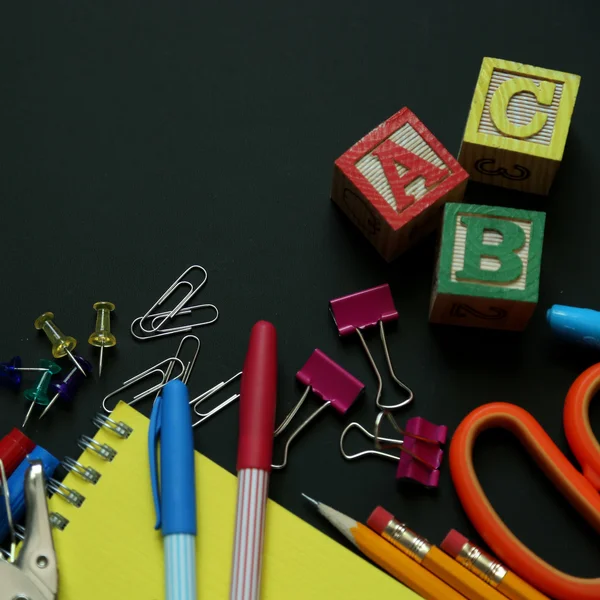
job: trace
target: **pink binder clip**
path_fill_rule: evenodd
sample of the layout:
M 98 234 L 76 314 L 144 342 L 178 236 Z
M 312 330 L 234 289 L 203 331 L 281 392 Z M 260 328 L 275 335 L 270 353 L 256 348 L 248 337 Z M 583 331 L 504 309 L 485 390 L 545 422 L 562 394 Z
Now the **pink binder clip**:
M 377 378 L 378 382 L 378 389 L 376 397 L 376 406 L 382 410 L 392 410 L 405 406 L 413 400 L 413 393 L 409 387 L 399 380 L 394 371 L 388 349 L 384 328 L 384 323 L 398 319 L 398 313 L 394 305 L 389 284 L 384 284 L 376 287 L 335 299 L 330 301 L 330 310 L 340 336 L 346 336 L 354 333 L 358 334 L 359 338 Z M 361 330 L 374 327 L 379 325 L 379 331 L 389 371 L 393 379 L 408 395 L 403 401 L 393 405 L 388 405 L 380 403 L 383 386 L 382 379 L 373 357 L 369 350 Z
M 330 405 L 339 413 L 344 415 L 361 394 L 366 386 L 361 382 L 319 350 L 316 348 L 306 363 L 295 376 L 307 388 L 296 405 L 285 418 L 281 424 L 274 432 L 274 437 L 279 436 L 289 425 L 301 407 L 311 391 L 325 402 L 298 426 L 294 432 L 289 436 L 284 448 L 283 462 L 279 464 L 273 464 L 271 468 L 280 469 L 286 467 L 289 446 L 295 437 L 314 419 Z
M 344 457 L 349 460 L 369 455 L 381 456 L 398 461 L 398 467 L 396 473 L 396 480 L 411 480 L 430 488 L 437 488 L 439 481 L 439 470 L 443 456 L 441 445 L 445 444 L 447 437 L 447 427 L 436 425 L 420 417 L 407 419 L 405 431 L 401 429 L 388 411 L 383 411 L 378 414 L 375 423 L 375 430 L 372 434 L 357 422 L 350 423 L 343 431 L 340 440 L 340 449 Z M 345 435 L 353 428 L 357 428 L 370 439 L 374 441 L 376 450 L 367 450 L 353 454 L 348 454 L 344 448 Z M 380 435 L 382 416 L 386 416 L 396 430 L 403 435 L 405 439 L 397 439 L 385 438 Z M 399 448 L 400 456 L 381 451 L 381 449 Z

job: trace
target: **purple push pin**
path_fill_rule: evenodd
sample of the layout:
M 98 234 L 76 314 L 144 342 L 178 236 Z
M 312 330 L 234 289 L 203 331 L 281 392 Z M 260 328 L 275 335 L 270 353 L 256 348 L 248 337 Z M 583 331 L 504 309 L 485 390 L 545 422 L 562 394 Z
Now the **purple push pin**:
M 36 368 L 22 367 L 22 362 L 20 356 L 13 356 L 10 361 L 4 362 L 0 362 L 0 385 L 16 392 L 19 391 L 22 380 L 21 371 L 44 371 L 44 368 Z
M 90 375 L 93 369 L 91 364 L 82 357 L 73 353 L 75 360 L 79 363 L 80 367 L 74 367 L 68 372 L 64 378 L 51 381 L 49 388 L 50 392 L 55 394 L 50 402 L 41 414 L 39 420 L 45 415 L 52 406 L 59 398 L 69 404 L 73 402 L 76 394 L 83 381 Z
M 280 435 L 289 425 L 311 391 L 325 402 L 297 427 L 288 439 L 284 448 L 283 462 L 277 465 L 273 464 L 272 468 L 281 469 L 286 466 L 289 446 L 295 437 L 314 419 L 330 405 L 339 413 L 344 415 L 361 394 L 365 388 L 364 384 L 357 379 L 317 348 L 295 377 L 307 388 L 297 404 L 284 419 L 274 433 L 274 437 Z

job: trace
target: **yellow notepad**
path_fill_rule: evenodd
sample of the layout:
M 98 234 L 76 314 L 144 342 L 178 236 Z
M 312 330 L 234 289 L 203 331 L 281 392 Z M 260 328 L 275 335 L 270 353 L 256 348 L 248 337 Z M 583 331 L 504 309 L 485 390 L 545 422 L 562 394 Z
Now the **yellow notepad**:
M 117 453 L 112 462 L 105 461 L 90 451 L 84 451 L 78 462 L 91 467 L 103 474 L 97 484 L 90 484 L 71 472 L 64 480 L 65 485 L 80 492 L 86 498 L 79 509 L 55 494 L 49 501 L 50 510 L 61 514 L 70 521 L 64 530 L 53 530 L 59 568 L 59 600 L 105 600 L 109 598 L 133 600 L 160 600 L 164 598 L 163 569 L 163 545 L 160 533 L 154 530 L 155 517 L 150 484 L 147 450 L 148 419 L 121 401 L 111 416 L 115 421 L 122 421 L 134 429 L 132 435 L 124 440 L 101 427 L 94 439 L 112 447 Z M 263 600 L 326 599 L 363 600 L 389 597 L 398 600 L 419 600 L 418 595 L 269 499 L 267 517 L 262 586 Z M 237 482 L 236 477 L 196 452 L 196 469 L 198 516 L 197 558 L 199 599 L 219 600 L 228 598 L 233 540 Z

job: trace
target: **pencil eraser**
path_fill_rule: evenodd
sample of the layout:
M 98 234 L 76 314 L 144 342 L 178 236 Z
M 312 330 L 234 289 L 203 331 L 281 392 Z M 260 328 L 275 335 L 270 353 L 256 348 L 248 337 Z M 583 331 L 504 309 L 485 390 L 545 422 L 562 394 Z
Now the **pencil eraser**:
M 454 558 L 458 556 L 462 550 L 465 544 L 469 543 L 469 540 L 459 532 L 456 530 L 452 529 L 447 535 L 440 545 L 441 549 Z
M 368 526 L 377 533 L 380 534 L 382 533 L 390 522 L 390 521 L 394 520 L 394 516 L 379 505 L 371 514 L 367 521 Z

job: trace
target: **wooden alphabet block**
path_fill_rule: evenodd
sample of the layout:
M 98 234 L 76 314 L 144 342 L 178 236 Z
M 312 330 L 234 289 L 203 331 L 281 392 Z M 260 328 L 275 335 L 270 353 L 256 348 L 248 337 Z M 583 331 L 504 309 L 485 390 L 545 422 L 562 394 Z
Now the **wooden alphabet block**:
M 544 195 L 548 193 L 562 158 L 580 81 L 580 76 L 492 58 L 484 58 L 474 94 L 459 156 L 459 162 L 469 173 L 473 180 L 508 188 Z
M 445 206 L 439 246 L 436 273 L 430 308 L 430 322 L 510 330 L 524 330 L 537 304 L 545 218 L 545 213 L 507 208 L 453 203 Z
M 408 108 L 404 108 L 364 137 L 335 161 L 331 198 L 369 240 L 386 260 L 393 260 L 418 240 L 435 229 L 439 223 L 443 204 L 448 201 L 461 201 L 469 175 Z

